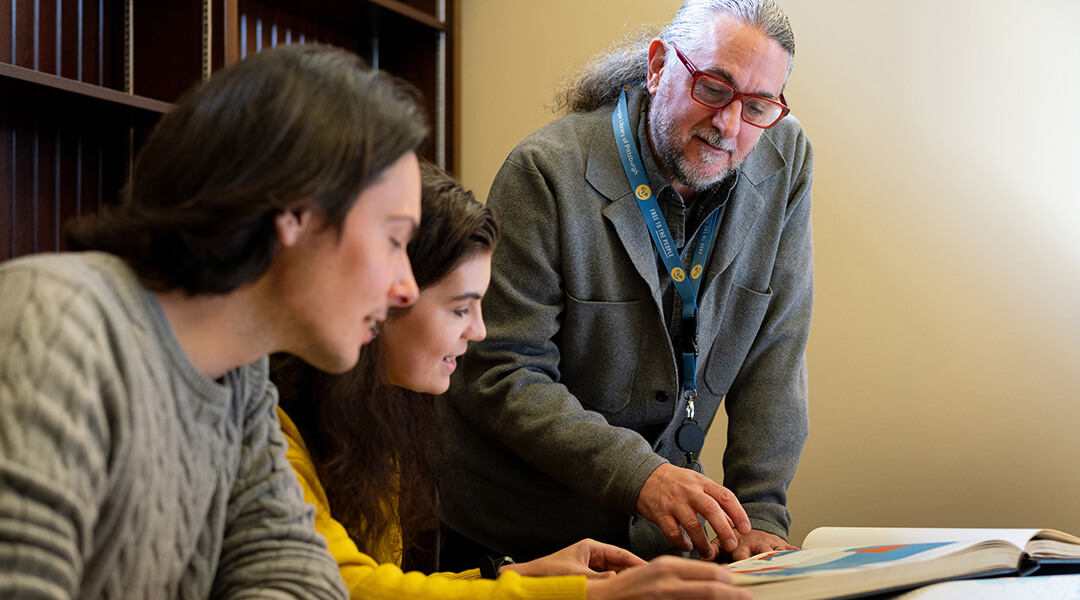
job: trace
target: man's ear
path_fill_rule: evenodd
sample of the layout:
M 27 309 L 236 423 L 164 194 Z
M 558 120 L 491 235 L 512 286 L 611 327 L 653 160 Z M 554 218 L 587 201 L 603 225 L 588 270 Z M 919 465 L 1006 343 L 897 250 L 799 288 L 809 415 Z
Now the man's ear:
M 647 88 L 650 93 L 655 95 L 659 85 L 661 75 L 666 62 L 666 44 L 657 37 L 651 42 L 648 52 Z
M 312 219 L 311 209 L 295 206 L 278 213 L 275 218 L 275 231 L 280 245 L 285 248 L 293 247 L 305 231 L 311 227 Z

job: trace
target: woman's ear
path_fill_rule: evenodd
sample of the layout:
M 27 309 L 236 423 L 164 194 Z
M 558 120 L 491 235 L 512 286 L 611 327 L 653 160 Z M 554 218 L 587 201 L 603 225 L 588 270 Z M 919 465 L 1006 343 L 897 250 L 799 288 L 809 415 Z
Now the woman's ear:
M 288 248 L 294 246 L 302 235 L 310 226 L 312 215 L 310 210 L 298 206 L 281 211 L 275 218 L 275 229 L 279 244 L 283 247 Z

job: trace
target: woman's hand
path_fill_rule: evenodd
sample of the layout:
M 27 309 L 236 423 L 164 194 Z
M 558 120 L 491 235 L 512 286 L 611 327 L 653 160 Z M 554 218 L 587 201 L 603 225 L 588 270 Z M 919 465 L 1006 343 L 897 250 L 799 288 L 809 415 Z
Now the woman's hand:
M 751 595 L 749 591 L 730 585 L 731 575 L 727 567 L 723 565 L 671 556 L 662 556 L 644 565 L 629 568 L 607 578 L 586 581 L 587 599 L 592 600 L 649 600 L 669 598 L 692 598 L 734 600 L 750 600 Z
M 614 546 L 589 539 L 585 539 L 553 554 L 529 562 L 501 566 L 500 571 L 511 570 L 523 575 L 532 576 L 583 575 L 590 578 L 600 578 L 611 577 L 616 573 L 632 567 L 649 564 L 627 550 Z

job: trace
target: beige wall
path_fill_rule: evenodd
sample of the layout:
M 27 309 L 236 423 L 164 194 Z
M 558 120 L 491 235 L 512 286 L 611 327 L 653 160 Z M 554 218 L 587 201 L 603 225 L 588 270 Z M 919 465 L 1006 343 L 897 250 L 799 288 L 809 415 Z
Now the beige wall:
M 820 525 L 1056 527 L 1080 534 L 1080 233 L 1080 118 L 1077 114 L 1080 4 L 1071 0 L 1033 0 L 1022 3 L 980 0 L 781 0 L 795 27 L 798 50 L 786 96 L 815 144 L 814 224 L 817 302 L 808 350 L 811 388 L 811 436 L 790 495 L 794 542 Z M 504 156 L 521 138 L 553 117 L 548 106 L 556 80 L 635 25 L 667 21 L 680 3 L 673 0 L 461 0 L 461 177 L 483 197 Z M 706 448 L 707 468 L 719 477 L 723 440 L 715 435 Z

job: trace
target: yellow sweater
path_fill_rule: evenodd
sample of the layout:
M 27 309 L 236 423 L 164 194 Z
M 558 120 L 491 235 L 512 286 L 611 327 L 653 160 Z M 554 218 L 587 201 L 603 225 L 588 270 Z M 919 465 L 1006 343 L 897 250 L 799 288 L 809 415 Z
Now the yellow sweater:
M 305 500 L 316 507 L 315 529 L 326 538 L 331 553 L 337 561 L 342 576 L 353 598 L 398 600 L 423 599 L 520 599 L 583 600 L 585 596 L 585 578 L 581 576 L 549 577 L 523 577 L 513 572 L 506 572 L 494 581 L 480 578 L 479 569 L 474 569 L 460 573 L 437 573 L 429 576 L 419 572 L 403 573 L 398 564 L 380 564 L 370 556 L 360 552 L 342 524 L 332 517 L 325 492 L 317 476 L 313 462 L 298 429 L 285 412 L 278 408 L 282 429 L 289 444 L 287 457 L 297 475 L 304 492 Z M 400 561 L 401 548 L 387 550 Z M 390 537 L 400 543 L 400 535 L 396 533 Z

